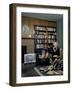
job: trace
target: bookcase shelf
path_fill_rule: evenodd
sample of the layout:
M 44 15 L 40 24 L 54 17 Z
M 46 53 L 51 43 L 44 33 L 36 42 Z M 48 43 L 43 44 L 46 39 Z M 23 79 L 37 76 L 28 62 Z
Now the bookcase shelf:
M 34 27 L 34 33 L 35 31 L 34 36 L 35 49 L 42 48 L 43 48 L 47 49 L 49 45 L 53 43 L 55 40 L 56 42 L 56 27 L 43 26 L 41 25 L 42 26 L 36 25 Z

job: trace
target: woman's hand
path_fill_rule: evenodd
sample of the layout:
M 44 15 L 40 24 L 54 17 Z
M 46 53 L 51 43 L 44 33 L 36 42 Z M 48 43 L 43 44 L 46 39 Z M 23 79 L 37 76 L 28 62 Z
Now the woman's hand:
M 54 58 L 58 57 L 58 55 L 53 55 Z
M 48 51 L 45 56 L 45 58 L 48 58 Z
M 43 55 L 39 55 L 39 58 L 42 59 L 46 56 L 42 54 Z

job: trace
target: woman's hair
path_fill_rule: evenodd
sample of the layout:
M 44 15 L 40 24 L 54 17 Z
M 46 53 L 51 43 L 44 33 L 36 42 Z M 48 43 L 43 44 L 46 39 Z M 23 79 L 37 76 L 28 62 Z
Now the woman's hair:
M 41 51 L 41 55 L 44 50 L 46 54 L 48 51 L 49 50 L 44 49 Z
M 58 42 L 53 42 L 53 46 L 56 47 L 54 46 L 58 47 Z

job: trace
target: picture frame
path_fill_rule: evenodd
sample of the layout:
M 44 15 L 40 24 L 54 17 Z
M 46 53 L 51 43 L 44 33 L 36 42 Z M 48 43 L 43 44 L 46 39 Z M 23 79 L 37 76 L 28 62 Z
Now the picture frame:
M 55 6 L 43 5 L 25 4 L 21 4 L 13 3 L 9 5 L 10 11 L 10 44 L 10 59 L 9 66 L 10 64 L 9 75 L 9 84 L 12 86 L 21 86 L 38 85 L 53 84 L 70 83 L 70 7 L 64 6 Z M 23 69 L 22 64 L 23 62 L 25 66 L 25 63 L 31 63 L 31 62 L 36 63 L 36 61 L 34 61 L 36 58 L 34 55 L 36 54 L 35 49 L 35 45 L 34 47 L 34 51 L 33 49 L 28 50 L 30 51 L 26 51 L 29 52 L 25 54 L 23 58 L 23 60 L 25 60 L 25 62 L 23 61 L 22 63 L 22 52 L 20 51 L 24 50 L 25 52 L 26 47 L 21 48 L 22 44 L 25 46 L 25 44 L 29 42 L 29 45 L 31 45 L 31 49 L 33 47 L 33 46 L 29 41 L 34 40 L 36 40 L 36 38 L 44 38 L 42 35 L 43 34 L 47 38 L 46 34 L 47 34 L 47 32 L 44 31 L 42 34 L 42 32 L 35 32 L 37 33 L 36 35 L 34 30 L 33 35 L 29 30 L 30 30 L 30 26 L 31 22 L 32 18 L 34 19 L 34 18 L 38 19 L 42 19 L 47 22 L 48 19 L 49 21 L 47 25 L 44 24 L 46 23 L 42 23 L 44 21 L 37 22 L 39 26 L 38 27 L 35 21 L 33 21 L 32 22 L 34 22 L 34 29 L 37 28 L 35 29 L 41 30 L 45 28 L 46 30 L 48 29 L 49 31 L 54 30 L 60 30 L 54 33 L 56 34 L 57 32 L 57 39 L 55 39 L 56 42 L 57 40 L 60 46 L 63 50 L 63 59 L 62 57 L 63 62 L 62 65 L 63 65 L 62 69 L 62 74 L 53 75 L 55 74 L 53 74 L 49 76 L 49 74 L 45 76 L 46 75 L 40 76 L 41 75 L 35 76 L 21 76 L 24 75 L 28 72 L 23 73 L 21 69 Z M 43 44 L 39 45 L 36 43 L 34 45 L 37 44 L 37 48 L 47 48 L 47 44 L 44 44 L 44 42 L 43 40 L 39 40 L 37 41 L 34 42 L 43 43 Z M 53 42 L 54 36 L 53 36 L 49 36 L 50 35 L 48 31 L 48 37 L 49 35 L 48 39 L 50 39 L 48 42 Z M 62 23 L 59 22 L 59 25 L 57 20 L 62 20 Z M 39 75 L 41 73 L 37 70 L 39 69 L 34 69 L 36 70 Z M 33 61 L 31 61 L 29 60 L 33 57 Z M 24 21 L 24 28 L 23 25 L 23 19 Z M 52 23 L 53 23 L 53 25 L 49 24 Z M 37 36 L 39 33 L 39 36 L 37 37 Z M 45 41 L 47 43 L 47 39 Z M 33 36 L 34 34 L 35 36 L 35 37 Z M 54 69 L 53 72 L 55 72 Z M 52 41 L 51 38 L 51 37 L 52 37 Z M 21 41 L 24 40 L 23 42 Z M 27 26 L 26 24 L 27 22 Z M 28 34 L 28 38 L 27 36 Z M 23 43 L 24 41 L 24 45 Z M 27 19 L 28 18 L 30 19 Z M 40 24 L 41 23 L 41 26 Z M 29 53 L 30 52 L 32 53 Z M 27 58 L 29 59 L 26 59 Z

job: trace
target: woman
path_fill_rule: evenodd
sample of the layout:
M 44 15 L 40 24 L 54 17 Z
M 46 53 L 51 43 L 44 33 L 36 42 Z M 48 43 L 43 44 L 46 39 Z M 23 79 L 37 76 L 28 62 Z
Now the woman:
M 52 54 L 52 58 L 53 62 L 55 59 L 60 57 L 60 48 L 58 47 L 58 43 L 56 42 L 53 43 Z
M 60 48 L 58 47 L 58 43 L 56 42 L 53 43 L 52 53 L 52 57 L 53 65 L 54 69 L 59 69 L 63 70 L 63 61 L 60 56 Z
M 39 66 L 40 65 L 45 66 L 50 65 L 50 61 L 48 52 L 44 50 L 42 50 L 41 56 L 39 53 L 38 58 L 37 62 Z

